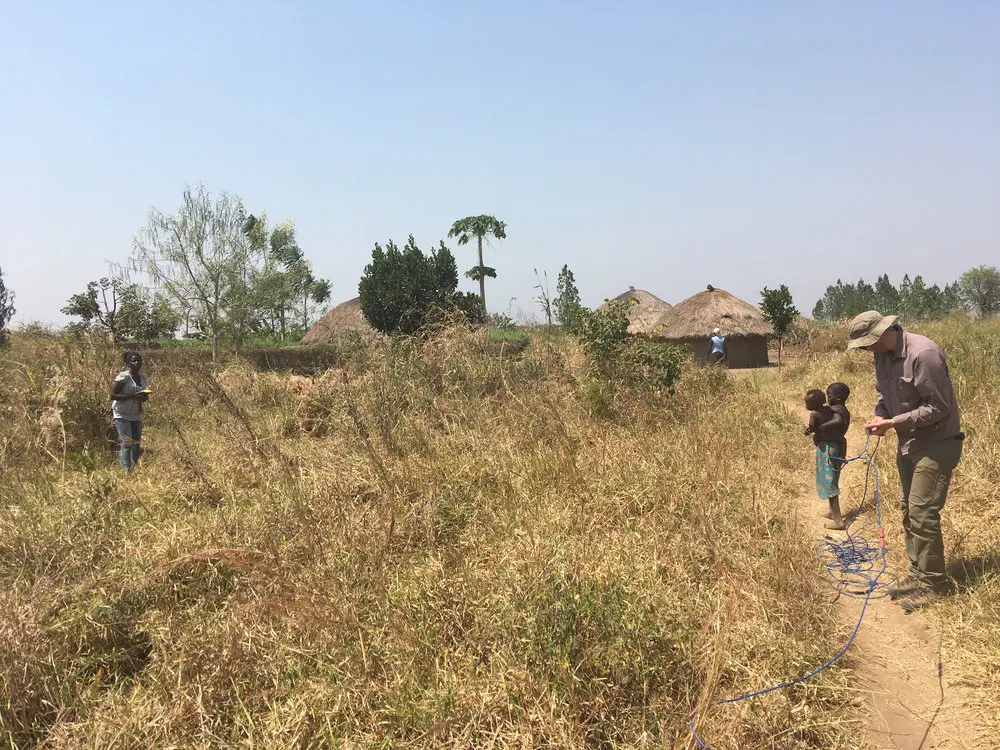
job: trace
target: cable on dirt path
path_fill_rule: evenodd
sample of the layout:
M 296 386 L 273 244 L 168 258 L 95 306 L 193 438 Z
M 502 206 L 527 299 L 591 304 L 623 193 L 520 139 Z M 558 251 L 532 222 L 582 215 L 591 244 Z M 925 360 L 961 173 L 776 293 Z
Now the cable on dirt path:
M 858 534 L 852 534 L 849 529 L 842 541 L 827 533 L 818 548 L 833 557 L 825 565 L 835 590 L 845 595 L 863 599 L 862 607 L 853 631 L 844 646 L 829 660 L 809 673 L 767 688 L 712 703 L 709 707 L 737 703 L 805 682 L 830 667 L 844 655 L 853 643 L 859 631 L 869 603 L 872 599 L 885 598 L 889 580 L 881 580 L 887 573 L 886 545 L 882 523 L 878 467 L 873 462 L 880 443 L 880 437 L 869 455 L 868 448 L 871 437 L 869 433 L 862 451 L 858 456 L 842 461 L 845 465 L 859 461 L 867 465 L 864 491 L 858 507 L 848 515 L 853 520 L 863 511 L 867 496 L 870 476 L 874 476 L 873 502 L 875 510 L 875 527 L 877 542 L 873 543 Z M 695 730 L 696 709 L 689 717 L 689 729 L 700 747 L 709 750 L 709 746 Z

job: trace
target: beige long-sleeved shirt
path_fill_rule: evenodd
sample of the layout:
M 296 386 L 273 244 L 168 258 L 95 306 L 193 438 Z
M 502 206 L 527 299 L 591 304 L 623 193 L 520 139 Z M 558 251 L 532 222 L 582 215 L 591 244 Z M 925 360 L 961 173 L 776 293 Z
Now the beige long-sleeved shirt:
M 961 433 L 959 409 L 944 354 L 938 345 L 927 337 L 900 330 L 895 351 L 874 354 L 877 396 L 875 416 L 894 419 L 900 450 L 903 455 L 917 454 L 930 445 L 942 440 L 956 438 Z

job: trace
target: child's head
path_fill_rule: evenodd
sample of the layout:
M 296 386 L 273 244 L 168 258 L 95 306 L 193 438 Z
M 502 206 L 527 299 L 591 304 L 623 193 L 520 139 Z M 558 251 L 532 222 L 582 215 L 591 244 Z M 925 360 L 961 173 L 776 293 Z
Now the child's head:
M 826 396 L 823 391 L 816 389 L 809 389 L 805 395 L 805 404 L 807 409 L 811 411 L 815 410 L 823 406 L 826 402 Z
M 826 391 L 826 395 L 831 405 L 836 404 L 845 404 L 850 394 L 850 387 L 841 382 L 836 382 L 829 385 Z

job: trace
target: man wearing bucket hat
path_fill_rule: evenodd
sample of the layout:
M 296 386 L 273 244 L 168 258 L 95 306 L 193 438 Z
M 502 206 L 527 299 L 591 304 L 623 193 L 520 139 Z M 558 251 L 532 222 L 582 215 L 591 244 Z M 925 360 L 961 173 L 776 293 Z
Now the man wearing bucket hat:
M 902 489 L 903 526 L 910 567 L 909 574 L 888 590 L 891 599 L 898 600 L 905 611 L 911 612 L 929 604 L 937 597 L 952 592 L 952 583 L 946 572 L 940 518 L 953 472 L 961 456 L 964 435 L 961 431 L 959 410 L 944 354 L 938 345 L 929 338 L 902 330 L 897 317 L 869 311 L 856 316 L 850 326 L 848 349 L 860 349 L 873 352 L 877 395 L 874 417 L 864 425 L 869 434 L 881 436 L 894 429 L 898 438 L 897 463 Z

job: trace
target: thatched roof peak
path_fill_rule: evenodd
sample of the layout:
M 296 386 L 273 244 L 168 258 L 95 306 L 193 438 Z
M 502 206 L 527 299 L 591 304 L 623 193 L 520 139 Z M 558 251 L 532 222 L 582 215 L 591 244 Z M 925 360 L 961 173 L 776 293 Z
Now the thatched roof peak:
M 654 327 L 659 329 L 658 335 L 670 339 L 684 339 L 708 337 L 717 326 L 724 336 L 749 336 L 768 335 L 774 332 L 772 327 L 767 323 L 759 309 L 737 298 L 728 292 L 708 285 L 707 289 L 692 296 L 674 306 L 657 320 Z
M 670 304 L 647 291 L 630 286 L 629 290 L 605 302 L 598 309 L 604 309 L 613 302 L 627 302 L 635 299 L 636 304 L 631 305 L 628 310 L 629 322 L 628 332 L 635 334 L 652 334 L 654 323 L 666 312 L 671 308 Z
M 299 343 L 303 344 L 324 343 L 336 341 L 346 333 L 350 331 L 368 331 L 372 330 L 362 313 L 360 303 L 360 297 L 356 297 L 340 304 L 327 311 L 322 318 L 313 325 Z

